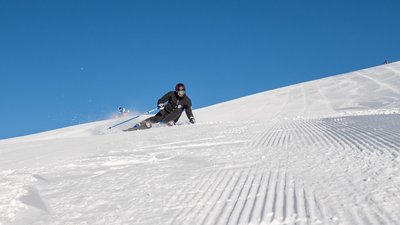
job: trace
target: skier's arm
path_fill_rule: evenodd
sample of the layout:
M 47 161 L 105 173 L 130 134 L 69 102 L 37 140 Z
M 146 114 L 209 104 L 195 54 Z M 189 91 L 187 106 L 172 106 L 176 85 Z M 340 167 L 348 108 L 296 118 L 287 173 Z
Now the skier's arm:
M 186 114 L 189 119 L 194 118 L 192 111 L 192 106 L 189 106 L 185 108 Z
M 193 116 L 192 108 L 192 104 L 190 99 L 188 99 L 188 103 L 185 108 L 185 111 L 187 116 L 191 123 L 195 123 L 194 114 Z
M 157 105 L 163 104 L 168 101 L 170 97 L 173 92 L 173 91 L 166 93 L 165 95 L 158 100 Z

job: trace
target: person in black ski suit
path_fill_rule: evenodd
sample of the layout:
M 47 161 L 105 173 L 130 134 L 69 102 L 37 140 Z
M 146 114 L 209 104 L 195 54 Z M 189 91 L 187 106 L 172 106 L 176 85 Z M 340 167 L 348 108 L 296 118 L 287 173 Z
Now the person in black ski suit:
M 190 122 L 190 123 L 194 124 L 196 122 L 194 116 L 192 112 L 192 103 L 190 99 L 186 94 L 186 89 L 184 84 L 178 83 L 175 88 L 175 91 L 171 91 L 167 93 L 157 101 L 157 105 L 160 110 L 156 115 L 149 118 L 143 121 L 138 124 L 141 128 L 150 128 L 152 124 L 161 122 L 166 124 L 170 126 L 174 125 L 179 119 L 184 109 L 187 116 Z

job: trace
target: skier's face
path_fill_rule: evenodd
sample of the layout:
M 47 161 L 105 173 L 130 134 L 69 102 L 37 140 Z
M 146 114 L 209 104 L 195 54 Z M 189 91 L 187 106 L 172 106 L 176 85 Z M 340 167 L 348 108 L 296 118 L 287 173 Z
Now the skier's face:
M 185 95 L 185 91 L 183 90 L 179 90 L 177 93 L 179 97 L 183 97 Z

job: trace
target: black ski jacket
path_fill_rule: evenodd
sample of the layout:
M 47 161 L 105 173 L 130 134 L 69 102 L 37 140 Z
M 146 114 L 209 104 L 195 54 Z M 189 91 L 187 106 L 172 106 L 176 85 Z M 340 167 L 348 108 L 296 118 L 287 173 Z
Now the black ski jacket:
M 163 103 L 163 104 L 168 101 L 168 103 L 164 106 L 164 110 L 168 113 L 170 113 L 176 109 L 185 110 L 186 114 L 189 119 L 193 117 L 194 118 L 192 111 L 192 103 L 189 97 L 185 94 L 182 98 L 178 96 L 176 92 L 175 91 L 171 91 L 167 93 L 164 96 L 158 100 L 157 105 Z

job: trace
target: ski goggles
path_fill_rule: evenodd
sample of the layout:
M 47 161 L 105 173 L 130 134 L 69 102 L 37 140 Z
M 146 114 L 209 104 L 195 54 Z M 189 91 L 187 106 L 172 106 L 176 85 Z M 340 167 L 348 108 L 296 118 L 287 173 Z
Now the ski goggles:
M 184 95 L 185 94 L 185 90 L 181 90 L 177 91 L 178 95 Z

